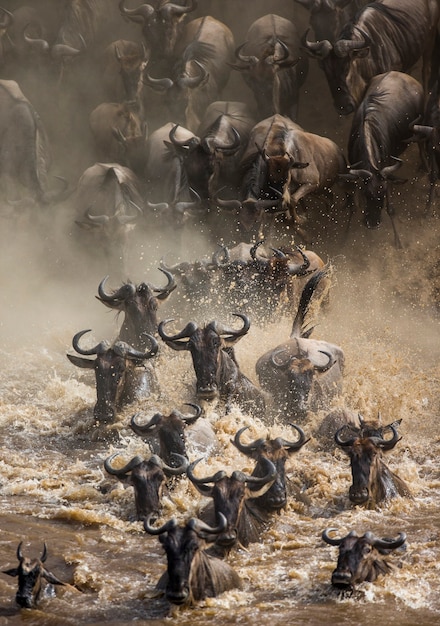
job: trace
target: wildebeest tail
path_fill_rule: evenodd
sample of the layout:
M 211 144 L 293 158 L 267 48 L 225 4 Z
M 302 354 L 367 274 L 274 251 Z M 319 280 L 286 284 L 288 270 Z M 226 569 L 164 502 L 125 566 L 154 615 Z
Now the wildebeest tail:
M 306 317 L 309 311 L 313 296 L 316 291 L 318 286 L 323 279 L 329 276 L 332 267 L 328 264 L 325 267 L 315 273 L 307 282 L 302 292 L 297 312 L 294 319 L 290 337 L 300 337 L 309 336 L 314 328 L 306 329 Z

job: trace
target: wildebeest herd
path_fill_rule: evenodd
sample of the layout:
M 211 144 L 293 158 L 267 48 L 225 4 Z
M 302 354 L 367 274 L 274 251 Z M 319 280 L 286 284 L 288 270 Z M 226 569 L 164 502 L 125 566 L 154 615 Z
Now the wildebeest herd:
M 148 535 L 157 535 L 167 557 L 167 569 L 155 587 L 173 605 L 187 605 L 245 584 L 227 560 L 233 551 L 262 541 L 275 513 L 282 514 L 290 499 L 285 462 L 313 436 L 348 453 L 352 478 L 347 497 L 354 506 L 383 507 L 394 497 L 412 498 L 410 487 L 385 464 L 382 454 L 398 445 L 400 418 L 382 424 L 382 418 L 367 420 L 350 408 L 332 410 L 343 389 L 345 362 L 344 346 L 311 336 L 332 301 L 333 266 L 312 250 L 309 203 L 322 202 L 327 215 L 336 210 L 346 218 L 340 234 L 349 237 L 354 214 L 362 212 L 367 229 L 379 228 L 384 207 L 393 227 L 395 246 L 402 246 L 395 218 L 391 184 L 408 182 L 395 176 L 410 143 L 417 142 L 430 187 L 425 211 L 432 211 L 438 174 L 438 142 L 439 0 L 325 1 L 294 0 L 310 12 L 310 30 L 295 21 L 295 2 L 291 3 L 291 19 L 263 11 L 237 42 L 233 26 L 210 15 L 217 2 L 190 0 L 136 2 L 129 0 L 65 0 L 54 11 L 49 1 L 34 9 L 26 4 L 0 9 L 0 133 L 0 198 L 5 219 L 30 222 L 38 210 L 62 220 L 74 249 L 92 249 L 102 276 L 97 284 L 98 301 L 124 316 L 116 339 L 92 340 L 97 328 L 76 331 L 67 358 L 76 367 L 95 370 L 96 402 L 93 408 L 93 437 L 114 446 L 122 429 L 143 439 L 148 453 L 122 461 L 123 449 L 109 453 L 102 466 L 107 475 L 133 487 L 136 517 Z M 336 527 L 322 530 L 323 541 L 340 549 L 331 584 L 344 593 L 392 569 L 386 556 L 406 543 L 405 531 L 395 538 L 379 537 L 370 529 L 335 539 Z M 326 78 L 337 112 L 353 116 L 347 146 L 297 124 L 310 64 L 317 61 Z M 231 443 L 254 464 L 252 470 L 223 468 L 202 477 L 199 462 L 222 463 L 222 448 L 212 416 L 228 416 L 237 406 L 247 422 L 235 432 Z M 191 379 L 187 381 L 189 414 L 159 404 L 163 395 L 156 363 L 178 358 L 173 352 L 192 362 Z M 17 604 L 35 608 L 43 578 L 52 584 L 65 585 L 45 567 L 46 545 L 39 560 L 24 558 L 20 542 L 17 551 L 19 566 L 3 572 L 18 577 Z M 286 318 L 292 323 L 290 335 L 257 356 L 251 373 L 240 366 L 235 344 L 244 345 L 252 325 L 269 327 Z M 162 496 L 186 479 L 208 503 L 182 520 L 163 520 Z M 126 277 L 139 242 L 160 252 L 154 262 L 163 275 L 163 286 Z M 211 254 L 193 256 L 181 246 L 185 229 L 208 236 Z M 268 435 L 247 443 L 243 435 L 253 421 L 274 429 L 291 429 L 292 438 Z M 177 264 L 167 261 L 168 250 L 156 245 L 166 231 L 181 255 Z M 68 128 L 42 113 L 49 99 L 69 118 Z M 327 413 L 321 429 L 310 433 L 308 417 L 319 410 Z M 77 163 L 76 183 L 60 170 L 71 159 Z M 119 413 L 132 405 L 137 408 L 128 424 L 120 423 Z M 423 61 L 421 82 L 408 74 L 419 61 Z M 35 87 L 44 76 L 50 89 L 49 97 Z M 223 99 L 224 94 L 244 92 L 246 98 Z M 75 154 L 59 159 L 70 144 Z M 52 151 L 58 156 L 54 175 Z

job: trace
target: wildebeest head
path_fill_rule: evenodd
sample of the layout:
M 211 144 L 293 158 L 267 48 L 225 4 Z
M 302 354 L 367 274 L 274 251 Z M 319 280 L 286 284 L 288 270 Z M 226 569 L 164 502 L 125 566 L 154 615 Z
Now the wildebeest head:
M 160 456 L 167 463 L 172 466 L 175 464 L 172 457 L 177 454 L 187 458 L 185 434 L 185 427 L 194 423 L 200 416 L 203 410 L 197 405 L 186 403 L 195 409 L 195 414 L 186 416 L 175 409 L 167 416 L 157 412 L 146 424 L 141 425 L 136 422 L 136 418 L 138 414 L 133 415 L 130 426 L 135 433 L 141 437 L 147 437 L 158 436 L 160 445 Z
M 287 492 L 286 485 L 285 464 L 290 455 L 297 451 L 308 441 L 302 429 L 294 424 L 290 424 L 298 433 L 299 437 L 297 442 L 291 442 L 279 437 L 272 439 L 269 436 L 265 439 L 260 438 L 249 444 L 244 444 L 241 440 L 242 433 L 249 428 L 248 426 L 241 428 L 236 434 L 233 441 L 234 445 L 243 453 L 251 457 L 256 461 L 256 465 L 252 473 L 252 476 L 262 477 L 267 471 L 265 460 L 268 459 L 273 463 L 277 471 L 275 480 L 269 489 L 262 495 L 258 499 L 258 504 L 263 508 L 269 510 L 279 510 L 285 507 L 287 503 Z
M 352 531 L 344 537 L 340 538 L 331 537 L 330 533 L 338 529 L 328 528 L 323 531 L 322 538 L 328 544 L 339 547 L 337 566 L 332 575 L 331 581 L 333 586 L 341 590 L 353 591 L 355 585 L 365 581 L 372 582 L 381 574 L 389 573 L 390 566 L 384 558 L 390 551 L 401 547 L 406 539 L 406 534 L 401 532 L 396 539 L 379 538 L 369 531 L 359 537 L 356 532 Z
M 313 382 L 316 375 L 328 371 L 336 362 L 335 357 L 329 352 L 320 349 L 319 352 L 325 355 L 328 359 L 326 363 L 322 365 L 318 365 L 312 362 L 308 355 L 299 350 L 294 354 L 290 354 L 286 348 L 282 347 L 273 351 L 271 357 L 271 363 L 279 372 L 283 374 L 286 380 L 286 394 L 288 409 L 294 411 L 297 417 L 305 417 L 307 412 L 309 395 L 312 389 Z
M 104 460 L 104 468 L 110 474 L 117 477 L 123 483 L 133 486 L 134 490 L 136 513 L 138 521 L 154 515 L 158 516 L 160 511 L 162 491 L 166 480 L 166 476 L 174 476 L 181 475 L 186 469 L 188 465 L 188 461 L 182 457 L 179 458 L 180 465 L 176 467 L 169 467 L 158 455 L 153 455 L 147 460 L 143 460 L 138 456 L 134 457 L 123 468 L 114 468 L 110 462 L 120 453 L 116 452 Z
M 189 0 L 183 5 L 163 0 L 155 5 L 144 3 L 133 9 L 126 8 L 125 4 L 125 0 L 120 0 L 119 4 L 119 8 L 123 16 L 134 22 L 142 24 L 142 28 L 145 40 L 151 45 L 153 57 L 158 56 L 158 51 L 167 58 L 171 57 L 182 27 L 182 22 L 188 13 L 197 9 L 197 0 Z
M 32 608 L 36 606 L 42 589 L 42 578 L 55 585 L 63 585 L 67 584 L 61 581 L 43 566 L 47 558 L 47 547 L 45 542 L 42 557 L 35 559 L 23 556 L 22 547 L 23 542 L 20 542 L 17 549 L 17 559 L 20 561 L 18 567 L 3 571 L 8 576 L 18 577 L 18 590 L 16 594 L 16 601 L 19 606 L 23 608 Z
M 223 532 L 226 526 L 226 519 L 220 513 L 217 527 L 212 527 L 196 518 L 192 518 L 183 525 L 179 526 L 174 518 L 158 528 L 151 526 L 150 519 L 144 520 L 144 530 L 151 535 L 158 535 L 167 557 L 167 575 L 163 586 L 165 591 L 166 597 L 171 603 L 178 605 L 188 604 L 211 596 L 215 596 L 225 590 L 240 586 L 240 581 L 236 573 L 224 563 L 216 559 L 203 559 L 205 542 L 213 542 L 219 534 Z
M 214 510 L 216 515 L 223 514 L 227 520 L 227 524 L 217 537 L 216 542 L 220 547 L 228 549 L 238 542 L 245 546 L 249 543 L 250 539 L 247 534 L 245 505 L 245 501 L 250 498 L 257 498 L 267 492 L 277 478 L 277 468 L 268 458 L 262 458 L 260 462 L 261 467 L 259 476 L 251 475 L 241 471 L 233 471 L 229 477 L 225 471 L 218 471 L 214 475 L 201 478 L 194 476 L 194 467 L 203 459 L 198 459 L 189 465 L 187 469 L 188 477 L 200 493 L 204 496 L 213 498 Z
M 365 31 L 348 22 L 343 28 L 337 40 L 334 44 L 327 40 L 311 42 L 307 39 L 308 29 L 302 39 L 302 44 L 309 55 L 318 59 L 321 63 L 326 76 L 336 109 L 345 116 L 354 111 L 361 100 L 366 87 L 366 82 L 361 72 L 357 71 L 357 59 L 362 59 L 368 56 L 370 52 L 371 38 Z
M 355 504 L 369 504 L 374 506 L 379 501 L 407 492 L 406 485 L 398 477 L 391 473 L 383 462 L 382 457 L 382 452 L 393 449 L 400 439 L 397 428 L 401 420 L 379 428 L 376 423 L 372 423 L 361 421 L 361 428 L 343 426 L 335 432 L 335 442 L 349 455 L 351 467 L 352 481 L 349 491 L 349 498 Z M 385 439 L 384 434 L 388 431 L 392 431 L 392 437 Z M 347 431 L 352 431 L 346 439 L 343 434 Z
M 158 349 L 158 344 L 153 336 L 147 335 L 151 345 L 150 349 L 144 352 L 136 350 L 123 341 L 116 341 L 111 347 L 108 341 L 102 341 L 91 349 L 80 348 L 79 339 L 91 329 L 87 329 L 79 332 L 73 337 L 72 346 L 79 354 L 87 356 L 96 355 L 95 360 L 84 359 L 77 356 L 67 354 L 67 358 L 78 367 L 91 369 L 95 371 L 97 399 L 94 409 L 95 420 L 102 422 L 112 422 L 115 417 L 117 408 L 122 402 L 129 371 L 146 360 L 156 356 Z
M 172 291 L 176 288 L 176 284 L 171 273 L 166 270 L 159 268 L 168 279 L 167 285 L 162 288 L 156 287 L 151 284 L 142 282 L 137 286 L 130 282 L 124 284 L 117 290 L 112 293 L 105 292 L 105 286 L 108 276 L 101 281 L 98 288 L 98 299 L 108 307 L 124 313 L 124 319 L 118 338 L 139 349 L 145 349 L 147 344 L 145 334 L 152 335 L 156 334 L 158 325 L 157 310 L 160 303 L 166 300 Z
M 165 341 L 167 345 L 175 350 L 190 350 L 197 381 L 196 383 L 197 397 L 209 400 L 219 396 L 219 388 L 225 381 L 221 380 L 221 368 L 225 354 L 225 350 L 230 349 L 249 331 L 250 325 L 249 317 L 240 313 L 233 314 L 243 320 L 242 329 L 236 330 L 226 327 L 214 320 L 201 328 L 194 322 L 189 322 L 182 331 L 174 335 L 167 335 L 164 330 L 164 326 L 173 320 L 167 320 L 160 322 L 158 330 L 161 338 Z

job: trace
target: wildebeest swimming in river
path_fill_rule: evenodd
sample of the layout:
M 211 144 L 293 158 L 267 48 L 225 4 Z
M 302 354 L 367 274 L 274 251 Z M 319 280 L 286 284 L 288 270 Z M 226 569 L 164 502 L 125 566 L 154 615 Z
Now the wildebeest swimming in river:
M 364 535 L 360 536 L 354 531 L 341 538 L 331 537 L 330 533 L 338 529 L 332 528 L 323 530 L 322 539 L 328 544 L 339 547 L 339 552 L 337 566 L 332 575 L 331 581 L 333 586 L 342 591 L 353 591 L 356 584 L 364 582 L 374 582 L 380 574 L 386 574 L 391 570 L 391 566 L 384 557 L 403 545 L 406 540 L 406 534 L 402 531 L 396 539 L 384 538 L 380 539 L 368 530 Z
M 226 591 L 241 587 L 240 577 L 232 567 L 222 560 L 208 555 L 204 549 L 204 542 L 213 542 L 226 526 L 226 519 L 220 513 L 218 526 L 214 527 L 209 526 L 200 520 L 193 518 L 189 519 L 184 525 L 178 525 L 175 519 L 171 519 L 158 528 L 151 527 L 150 519 L 144 520 L 144 528 L 147 533 L 158 536 L 167 556 L 167 571 L 161 577 L 156 586 L 157 594 L 165 593 L 169 602 L 178 605 L 191 604 L 209 597 L 215 597 Z

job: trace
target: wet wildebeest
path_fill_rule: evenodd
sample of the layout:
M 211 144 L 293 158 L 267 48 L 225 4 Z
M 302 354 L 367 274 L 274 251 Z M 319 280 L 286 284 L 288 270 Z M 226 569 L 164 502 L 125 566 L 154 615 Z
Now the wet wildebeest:
M 407 147 L 412 134 L 412 121 L 422 118 L 424 106 L 422 85 L 412 77 L 401 72 L 391 71 L 373 78 L 353 118 L 348 145 L 348 157 L 350 164 L 355 162 L 356 166 L 340 178 L 347 179 L 361 180 L 360 190 L 365 200 L 365 223 L 368 228 L 378 228 L 381 223 L 381 215 L 384 204 L 391 221 L 395 237 L 395 246 L 401 247 L 400 241 L 393 218 L 390 189 L 393 183 L 406 182 L 395 177 L 395 173 L 402 163 L 397 158 Z
M 202 409 L 197 404 L 186 403 L 196 411 L 193 415 L 184 415 L 176 409 L 172 410 L 170 414 L 166 415 L 159 412 L 154 414 L 146 424 L 139 424 L 137 420 L 139 413 L 132 416 L 130 427 L 139 436 L 147 440 L 153 452 L 158 454 L 167 464 L 173 466 L 176 462 L 176 454 L 188 459 L 188 442 L 192 448 L 198 449 L 207 455 L 217 447 L 217 439 L 210 423 L 204 419 L 199 419 L 202 414 Z
M 332 585 L 339 590 L 352 592 L 356 585 L 365 581 L 374 582 L 379 575 L 389 573 L 392 567 L 385 558 L 391 551 L 401 547 L 406 542 L 406 534 L 401 531 L 396 539 L 384 538 L 378 538 L 372 532 L 368 531 L 362 536 L 357 535 L 356 530 L 341 538 L 331 537 L 330 533 L 335 532 L 337 528 L 327 528 L 322 533 L 322 539 L 330 545 L 339 547 L 337 566 L 332 574 L 331 581 Z
M 260 499 L 271 487 L 277 479 L 278 472 L 274 464 L 266 456 L 261 456 L 254 470 L 258 469 L 258 475 L 250 474 L 236 470 L 229 475 L 223 470 L 216 472 L 213 476 L 199 477 L 194 476 L 194 467 L 203 459 L 199 459 L 188 465 L 187 474 L 189 479 L 203 496 L 212 498 L 212 502 L 203 509 L 199 516 L 211 523 L 219 514 L 223 514 L 227 523 L 216 539 L 214 549 L 215 554 L 222 556 L 226 554 L 235 546 L 247 547 L 251 543 L 260 541 L 262 532 L 266 529 L 270 521 L 270 516 L 274 511 L 273 500 L 269 507 Z
M 152 335 L 146 335 L 150 342 L 150 348 L 145 351 L 136 350 L 123 341 L 117 341 L 112 345 L 107 341 L 102 341 L 92 348 L 84 349 L 79 346 L 79 339 L 90 330 L 79 331 L 73 338 L 72 345 L 76 352 L 85 356 L 96 355 L 95 359 L 86 359 L 73 355 L 67 354 L 67 358 L 75 365 L 81 368 L 93 369 L 95 372 L 97 399 L 94 409 L 94 417 L 97 422 L 110 423 L 114 421 L 118 408 L 137 399 L 148 396 L 157 391 L 157 379 L 152 365 L 147 361 L 156 355 L 158 350 L 158 343 Z
M 290 455 L 300 450 L 307 441 L 305 434 L 299 426 L 292 424 L 291 425 L 297 432 L 299 436 L 298 440 L 294 442 L 289 441 L 279 437 L 271 439 L 268 435 L 266 439 L 261 438 L 256 440 L 251 443 L 245 444 L 241 439 L 242 433 L 250 427 L 248 426 L 241 428 L 235 435 L 233 442 L 237 449 L 247 456 L 251 457 L 256 461 L 256 465 L 252 472 L 252 476 L 261 476 L 265 470 L 265 464 L 261 459 L 268 459 L 275 465 L 277 472 L 276 479 L 268 490 L 253 502 L 266 511 L 278 511 L 287 506 L 287 493 L 285 469 L 285 464 Z M 252 493 L 252 487 L 250 484 L 249 487 Z
M 35 559 L 23 556 L 22 547 L 23 542 L 20 542 L 17 549 L 17 559 L 20 561 L 18 567 L 12 568 L 2 572 L 13 577 L 18 577 L 18 590 L 16 594 L 16 601 L 19 606 L 23 608 L 33 608 L 37 605 L 42 589 L 42 579 L 46 579 L 50 584 L 63 586 L 67 584 L 60 580 L 52 573 L 43 566 L 47 558 L 47 547 L 45 542 L 42 557 Z
M 362 420 L 360 428 L 344 425 L 335 432 L 335 442 L 349 455 L 350 459 L 352 478 L 352 484 L 349 490 L 349 500 L 356 505 L 365 505 L 369 508 L 373 508 L 383 502 L 399 495 L 407 497 L 411 495 L 408 487 L 405 482 L 389 469 L 383 460 L 383 452 L 393 449 L 400 439 L 397 428 L 401 421 L 394 422 L 384 427 L 380 427 L 377 422 L 367 422 Z M 384 438 L 387 431 L 392 431 L 392 438 Z
M 200 328 L 195 322 L 189 322 L 182 331 L 173 335 L 167 335 L 164 330 L 164 326 L 173 320 L 167 320 L 160 322 L 158 330 L 160 336 L 167 345 L 175 350 L 188 350 L 191 355 L 196 376 L 196 392 L 197 398 L 210 401 L 218 398 L 226 403 L 226 411 L 230 410 L 232 404 L 236 403 L 243 410 L 254 414 L 260 417 L 264 416 L 265 402 L 262 392 L 241 371 L 235 358 L 234 345 L 250 330 L 250 320 L 245 314 L 235 313 L 243 322 L 242 329 L 236 330 L 225 326 L 214 320 Z
M 174 467 L 169 466 L 161 458 L 156 455 L 152 455 L 149 459 L 145 460 L 138 456 L 133 457 L 126 465 L 120 468 L 113 467 L 112 461 L 120 452 L 115 452 L 104 460 L 104 467 L 108 474 L 114 476 L 123 483 L 127 485 L 131 485 L 134 489 L 134 494 L 137 520 L 142 520 L 152 516 L 158 516 L 161 508 L 161 500 L 163 491 L 166 481 L 166 477 L 177 476 L 184 473 L 188 465 L 188 461 L 181 457 L 176 459 L 180 464 Z
M 145 350 L 149 341 L 147 335 L 157 335 L 158 323 L 157 312 L 158 308 L 169 296 L 177 286 L 171 273 L 166 270 L 159 268 L 165 275 L 168 281 L 166 286 L 161 288 L 145 282 L 136 285 L 130 282 L 125 283 L 118 289 L 109 294 L 104 289 L 109 276 L 103 279 L 99 285 L 97 298 L 108 307 L 124 313 L 124 319 L 119 332 L 118 339 L 124 341 L 138 350 Z
M 150 520 L 144 520 L 144 528 L 147 533 L 154 535 L 159 535 L 159 539 L 165 550 L 167 558 L 167 571 L 161 577 L 156 586 L 157 591 L 165 594 L 168 601 L 176 605 L 191 604 L 209 597 L 215 597 L 228 590 L 241 587 L 241 581 L 235 570 L 223 560 L 209 556 L 204 549 L 205 542 L 213 542 L 219 534 L 223 532 L 226 527 L 226 520 L 223 515 L 219 515 L 219 524 L 214 528 L 195 518 L 191 518 L 182 526 L 178 525 L 175 519 L 171 519 L 159 528 L 155 528 L 151 526 Z
M 307 55 L 301 56 L 300 47 L 300 39 L 296 25 L 293 21 L 274 14 L 268 14 L 259 18 L 251 24 L 245 37 L 245 42 L 239 46 L 235 52 L 238 62 L 232 67 L 243 73 L 244 80 L 253 93 L 257 104 L 259 118 L 262 119 L 277 113 L 288 116 L 295 121 L 298 115 L 298 106 L 300 90 L 306 79 L 308 71 L 308 60 Z
M 333 398 L 341 392 L 344 367 L 344 353 L 340 347 L 323 340 L 310 339 L 310 335 L 314 328 L 307 326 L 306 317 L 314 294 L 319 283 L 327 274 L 328 268 L 319 271 L 311 277 L 304 288 L 293 324 L 290 339 L 263 354 L 256 363 L 256 371 L 261 387 L 273 396 L 272 412 L 277 415 L 284 415 L 289 419 L 304 420 L 308 410 L 316 411 L 321 408 L 327 408 Z
M 383 0 L 367 4 L 350 22 L 345 25 L 334 43 L 324 39 L 313 43 L 307 40 L 307 32 L 303 38 L 302 43 L 309 54 L 319 60 L 326 75 L 335 106 L 340 113 L 347 115 L 355 111 L 361 102 L 372 77 L 392 70 L 409 72 L 419 59 L 423 58 L 422 83 L 426 94 L 428 90 L 428 83 L 431 71 L 431 57 L 436 42 L 437 24 L 439 20 L 440 6 L 436 0 Z

